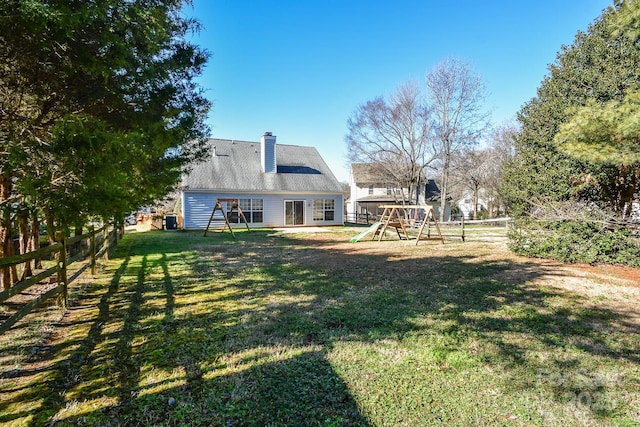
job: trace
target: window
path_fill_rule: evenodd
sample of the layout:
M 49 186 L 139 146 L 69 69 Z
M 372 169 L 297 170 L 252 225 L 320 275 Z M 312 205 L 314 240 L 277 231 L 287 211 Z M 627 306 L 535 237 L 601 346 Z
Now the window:
M 374 186 L 372 185 L 370 185 L 368 189 L 368 195 L 373 195 Z
M 386 189 L 386 194 L 388 195 L 392 195 L 393 193 L 393 189 L 391 185 L 389 184 L 387 184 Z
M 263 223 L 263 199 L 238 199 L 238 204 L 248 223 Z M 238 211 L 234 209 L 234 211 L 230 213 L 229 218 L 228 217 L 230 223 L 242 223 L 244 222 Z
M 332 199 L 317 199 L 313 201 L 313 221 L 330 221 L 334 220 L 335 214 L 335 201 Z

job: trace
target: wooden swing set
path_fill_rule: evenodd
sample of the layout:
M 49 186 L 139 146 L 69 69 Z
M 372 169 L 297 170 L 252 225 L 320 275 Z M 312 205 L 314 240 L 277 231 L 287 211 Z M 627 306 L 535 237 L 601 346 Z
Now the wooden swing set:
M 426 209 L 425 217 L 422 220 L 416 240 L 416 246 L 420 241 L 431 240 L 438 240 L 444 243 L 444 239 L 437 221 L 434 209 L 430 206 L 408 205 L 381 205 L 384 210 L 377 227 L 373 234 L 372 240 L 381 241 L 388 227 L 394 227 L 400 240 L 411 240 L 406 228 L 411 227 L 409 220 L 407 220 L 410 209 Z M 430 226 L 433 223 L 437 232 L 438 237 L 431 237 Z M 426 232 L 426 237 L 422 234 Z
M 235 235 L 228 219 L 234 211 L 237 211 L 239 216 L 241 217 L 248 231 L 250 231 L 247 219 L 239 206 L 238 199 L 217 199 L 216 203 L 212 212 L 206 228 L 204 232 L 205 238 L 214 219 L 215 214 L 219 211 L 224 219 L 225 225 L 220 228 L 216 228 L 222 231 L 226 228 L 228 228 L 230 232 L 232 237 L 235 238 Z M 230 208 L 227 214 L 224 209 L 222 203 L 230 203 Z

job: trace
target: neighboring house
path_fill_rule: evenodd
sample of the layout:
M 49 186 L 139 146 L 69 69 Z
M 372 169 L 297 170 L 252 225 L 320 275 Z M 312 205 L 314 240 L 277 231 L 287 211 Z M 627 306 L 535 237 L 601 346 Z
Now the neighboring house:
M 423 182 L 418 188 L 417 195 L 414 189 L 412 200 L 409 200 L 409 192 L 407 188 L 398 188 L 382 176 L 373 165 L 361 163 L 351 164 L 350 183 L 350 197 L 347 203 L 347 220 L 353 221 L 364 216 L 376 217 L 382 214 L 383 209 L 379 206 L 391 204 L 398 204 L 428 206 L 432 206 L 439 219 L 440 205 L 440 190 L 434 180 L 423 178 Z M 449 220 L 451 208 L 449 201 L 447 201 L 444 218 Z
M 210 139 L 211 153 L 209 158 L 195 165 L 189 173 L 182 178 L 182 213 L 184 229 L 206 229 L 217 199 L 237 199 L 250 227 L 276 227 L 342 225 L 344 200 L 342 187 L 315 148 L 300 146 L 276 144 L 276 137 L 266 132 L 258 142 Z M 230 217 L 231 222 L 244 227 L 237 214 Z M 225 202 L 224 207 L 228 213 L 230 207 Z
M 467 190 L 463 193 L 461 198 L 457 204 L 459 211 L 458 217 L 462 216 L 466 219 L 474 219 L 474 197 L 473 192 Z M 479 214 L 483 209 L 487 209 L 488 204 L 481 194 L 478 194 L 478 203 L 477 210 Z
M 489 191 L 482 187 L 477 190 L 477 208 L 478 218 L 474 218 L 474 192 L 469 189 L 465 189 L 462 193 L 457 203 L 459 213 L 455 216 L 458 218 L 463 215 L 465 219 L 471 219 L 492 218 L 504 215 L 504 207 L 501 202 L 500 198 L 496 196 L 495 191 Z
M 633 204 L 632 205 L 631 220 L 636 222 L 640 222 L 640 202 L 635 201 L 631 203 Z

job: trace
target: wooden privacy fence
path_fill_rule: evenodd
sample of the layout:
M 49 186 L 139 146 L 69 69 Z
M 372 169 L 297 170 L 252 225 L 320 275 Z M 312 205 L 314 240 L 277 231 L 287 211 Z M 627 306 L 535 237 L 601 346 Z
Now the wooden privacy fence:
M 105 226 L 101 228 L 82 235 L 64 239 L 60 234 L 56 236 L 56 243 L 36 251 L 0 259 L 0 269 L 6 268 L 49 257 L 54 259 L 53 263 L 42 263 L 48 264 L 48 268 L 44 268 L 32 276 L 18 282 L 8 289 L 0 292 L 0 304 L 21 293 L 44 282 L 54 284 L 51 288 L 29 300 L 16 311 L 0 323 L 0 334 L 4 333 L 22 318 L 53 297 L 59 297 L 59 304 L 66 308 L 68 299 L 68 285 L 75 280 L 90 267 L 91 274 L 95 276 L 96 259 L 109 254 L 112 248 L 116 246 L 118 238 L 122 233 L 121 229 L 114 228 L 110 230 Z M 75 268 L 70 277 L 68 276 L 69 268 L 73 263 Z

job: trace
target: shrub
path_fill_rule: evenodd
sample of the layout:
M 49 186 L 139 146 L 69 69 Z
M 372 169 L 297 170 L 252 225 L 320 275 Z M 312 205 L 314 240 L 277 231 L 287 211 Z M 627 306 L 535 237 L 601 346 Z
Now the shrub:
M 548 258 L 564 262 L 573 263 L 581 262 L 590 263 L 622 264 L 636 267 L 640 267 L 640 246 L 637 239 L 626 229 L 589 221 L 576 221 L 570 220 L 554 221 L 518 220 L 508 233 L 510 248 L 517 254 L 531 257 Z

